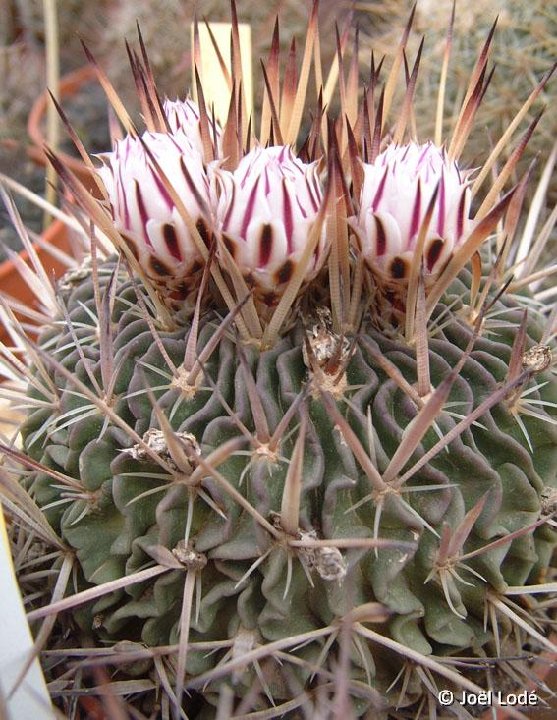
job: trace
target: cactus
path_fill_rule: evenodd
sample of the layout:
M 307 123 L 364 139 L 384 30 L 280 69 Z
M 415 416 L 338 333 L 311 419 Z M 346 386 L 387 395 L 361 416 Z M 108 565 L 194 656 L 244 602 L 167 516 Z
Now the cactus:
M 45 658 L 53 696 L 79 695 L 81 670 L 58 663 L 69 654 L 108 668 L 113 681 L 104 691 L 150 717 L 316 717 L 448 718 L 473 712 L 481 690 L 524 690 L 529 674 L 528 655 L 557 649 L 547 637 L 555 589 L 553 564 L 557 502 L 557 384 L 551 368 L 555 313 L 545 306 L 536 264 L 551 229 L 547 224 L 535 240 L 518 226 L 529 175 L 507 187 L 527 143 L 522 140 L 497 170 L 498 146 L 477 172 L 459 163 L 485 88 L 489 38 L 480 52 L 460 114 L 443 147 L 414 138 L 412 109 L 417 67 L 409 71 L 402 108 L 391 108 L 395 79 L 405 57 L 406 31 L 382 91 L 376 67 L 359 103 L 341 64 L 340 119 L 327 119 L 320 104 L 295 153 L 317 28 L 314 5 L 297 87 L 288 83 L 278 96 L 278 39 L 265 70 L 266 93 L 258 129 L 243 116 L 240 83 L 235 83 L 228 122 L 221 128 L 201 103 L 160 101 L 145 55 L 130 54 L 147 130 L 136 130 L 103 73 L 100 78 L 128 135 L 93 161 L 100 199 L 93 197 L 51 152 L 52 163 L 74 198 L 74 212 L 90 242 L 90 256 L 53 286 L 47 276 L 35 281 L 48 305 L 37 342 L 25 338 L 21 322 L 5 303 L 16 347 L 2 349 L 3 364 L 16 384 L 9 394 L 28 409 L 21 431 L 22 451 L 5 442 L 2 478 L 7 509 L 19 520 L 13 541 L 33 548 L 32 563 L 43 564 L 52 583 L 31 598 L 29 620 L 45 619 L 38 643 L 51 636 Z M 466 701 L 445 707 L 439 689 L 468 693 Z

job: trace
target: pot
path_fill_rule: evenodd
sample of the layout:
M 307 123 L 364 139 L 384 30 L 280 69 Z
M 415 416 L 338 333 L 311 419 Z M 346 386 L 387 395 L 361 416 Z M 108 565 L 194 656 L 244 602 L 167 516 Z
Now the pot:
M 40 260 L 48 275 L 55 278 L 59 277 L 67 270 L 67 266 L 48 249 L 55 248 L 71 255 L 70 244 L 67 229 L 62 221 L 56 219 L 42 235 L 43 245 L 35 244 L 34 247 Z M 39 308 L 39 302 L 28 285 L 19 273 L 12 259 L 8 259 L 0 264 L 0 290 L 3 294 L 14 298 L 21 303 L 31 308 Z M 0 316 L 0 341 L 8 345 L 12 344 L 11 338 Z M 19 253 L 19 257 L 28 265 L 31 266 L 28 252 L 24 250 Z
M 35 101 L 29 114 L 27 128 L 28 135 L 33 144 L 28 149 L 28 155 L 37 164 L 46 165 L 48 161 L 45 153 L 46 139 L 43 132 L 43 127 L 48 103 L 52 102 L 47 89 Z M 59 84 L 58 93 L 60 101 L 76 95 L 83 87 L 96 79 L 96 72 L 92 66 L 87 65 L 62 77 Z M 56 154 L 70 170 L 82 181 L 86 188 L 94 194 L 97 189 L 89 169 L 80 159 L 59 150 Z
M 517 695 L 522 695 L 522 699 L 513 709 L 522 712 L 531 720 L 554 720 L 557 716 L 557 696 L 548 696 L 547 688 L 554 693 L 557 686 L 557 658 L 554 653 L 546 650 L 536 659 L 531 667 L 532 680 L 527 686 L 512 694 Z M 511 713 L 504 707 L 498 707 L 495 711 L 491 709 L 483 713 L 480 720 L 513 720 Z M 557 638 L 553 633 L 549 639 L 554 643 L 557 642 Z M 532 704 L 521 704 L 523 699 L 528 703 L 532 700 Z M 510 695 L 507 699 L 512 702 Z M 537 698 L 537 704 L 533 704 Z M 503 697 L 507 696 L 503 692 Z

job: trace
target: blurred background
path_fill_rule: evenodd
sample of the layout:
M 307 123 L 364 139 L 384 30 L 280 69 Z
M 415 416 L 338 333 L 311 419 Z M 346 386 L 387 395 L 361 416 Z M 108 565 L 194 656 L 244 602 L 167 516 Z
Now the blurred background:
M 230 21 L 230 8 L 228 0 L 206 0 L 196 3 L 186 0 L 95 0 L 0 0 L 0 171 L 42 195 L 45 191 L 45 168 L 36 162 L 38 152 L 28 137 L 28 117 L 46 85 L 54 47 L 62 78 L 87 64 L 81 44 L 82 39 L 102 65 L 134 117 L 138 112 L 124 38 L 137 45 L 137 26 L 139 22 L 161 95 L 184 98 L 191 86 L 190 59 L 191 22 L 196 12 L 199 20 Z M 463 161 L 473 166 L 499 136 L 533 88 L 557 58 L 557 4 L 541 0 L 469 0 L 457 7 L 452 58 L 446 103 L 448 126 L 452 111 L 462 99 L 478 51 L 497 15 L 499 20 L 491 57 L 496 69 Z M 384 54 L 387 69 L 413 5 L 407 0 L 321 0 L 319 14 L 324 71 L 336 53 L 335 26 L 348 29 L 351 39 L 359 27 L 358 59 L 362 83 L 368 78 L 372 50 L 377 62 Z M 424 140 L 432 131 L 439 75 L 452 3 L 435 0 L 419 0 L 408 52 L 411 67 L 422 35 L 426 37 L 420 72 L 416 113 L 419 137 Z M 311 3 L 307 0 L 282 0 L 260 3 L 237 0 L 239 20 L 252 25 L 255 107 L 260 102 L 262 86 L 259 58 L 267 58 L 276 14 L 281 14 L 281 58 L 286 59 L 292 38 L 296 39 L 300 61 Z M 63 97 L 63 106 L 89 152 L 109 149 L 106 102 L 101 88 L 89 81 L 71 95 Z M 523 166 L 539 156 L 542 161 L 548 155 L 557 135 L 557 115 L 554 102 L 557 84 L 555 77 L 531 112 L 532 118 L 544 103 L 549 106 L 531 142 Z M 28 200 L 16 199 L 26 223 L 37 233 L 42 229 L 43 213 Z M 0 209 L 0 242 L 16 247 L 18 242 L 4 211 Z M 548 206 L 554 205 L 557 196 L 555 179 L 547 199 Z M 71 143 L 62 137 L 61 148 L 71 153 Z M 349 59 L 353 50 L 351 40 L 346 51 Z M 52 49 L 47 59 L 47 45 Z

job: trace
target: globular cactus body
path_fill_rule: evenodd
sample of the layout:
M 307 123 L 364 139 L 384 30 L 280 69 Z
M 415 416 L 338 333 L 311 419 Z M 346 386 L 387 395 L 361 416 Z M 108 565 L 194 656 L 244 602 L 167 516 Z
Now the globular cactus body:
M 47 467 L 73 477 L 83 488 L 76 498 L 45 511 L 53 526 L 77 553 L 83 582 L 101 584 L 142 570 L 162 546 L 179 557 L 188 517 L 188 547 L 204 560 L 198 572 L 202 598 L 191 622 L 190 641 L 228 641 L 232 647 L 249 637 L 248 648 L 325 628 L 364 603 L 382 603 L 381 632 L 420 653 L 482 655 L 493 643 L 493 634 L 482 626 L 489 593 L 504 592 L 507 586 L 540 581 L 551 559 L 555 532 L 535 524 L 551 511 L 546 504 L 548 489 L 555 487 L 556 434 L 544 419 L 526 419 L 532 448 L 528 445 L 504 397 L 428 461 L 398 491 L 396 478 L 387 484 L 383 503 L 319 393 L 319 378 L 310 394 L 310 370 L 304 360 L 306 339 L 332 334 L 320 317 L 297 322 L 272 350 L 258 351 L 226 337 L 204 365 L 203 378 L 190 399 L 172 383 L 173 368 L 163 357 L 145 320 L 137 313 L 134 288 L 119 278 L 114 300 L 114 364 L 118 369 L 110 406 L 169 467 L 163 470 L 141 445 L 130 444 L 130 435 L 75 396 L 73 385 L 55 369 L 51 377 L 61 387 L 60 420 L 39 409 L 26 421 L 25 436 L 29 453 Z M 335 403 L 362 448 L 370 448 L 379 473 L 383 473 L 419 411 L 415 401 L 385 371 L 384 363 L 395 366 L 410 387 L 417 381 L 415 352 L 399 339 L 387 337 L 364 321 Z M 126 638 L 155 646 L 178 642 L 184 575 L 180 569 L 105 597 L 79 615 L 84 628 L 95 626 L 99 639 L 114 641 Z M 448 397 L 447 412 L 441 413 L 412 456 L 416 461 L 488 397 L 505 382 L 521 306 L 511 298 L 494 306 L 505 319 L 495 336 L 478 339 Z M 289 468 L 296 462 L 295 437 L 286 430 L 271 451 L 257 435 L 250 386 L 257 394 L 271 436 L 295 401 L 304 395 L 308 416 L 300 474 L 299 527 L 290 533 L 281 526 L 281 508 Z M 463 356 L 473 331 L 460 313 L 465 304 L 470 278 L 464 273 L 438 306 L 437 314 L 451 307 L 450 322 L 428 342 L 432 385 L 438 386 Z M 361 641 L 352 648 L 350 679 L 371 682 L 369 686 L 394 702 L 401 688 L 386 690 L 403 666 L 404 659 L 389 657 L 385 668 L 372 643 Z M 209 473 L 200 484 L 188 484 L 199 454 L 206 459 L 232 440 L 241 452 L 226 459 L 216 470 L 277 531 L 274 537 Z M 461 553 L 480 551 L 466 570 L 455 557 L 439 565 L 439 540 L 445 524 L 455 529 L 482 499 L 486 500 Z M 276 701 L 301 694 L 310 670 L 268 660 L 264 676 Z M 94 392 L 67 327 L 63 326 L 45 334 L 41 345 Z M 66 300 L 69 318 L 81 337 L 91 337 L 95 304 L 90 277 L 70 292 Z M 192 325 L 188 323 L 172 332 L 159 332 L 160 342 L 175 368 L 183 361 Z M 167 417 L 191 465 L 178 468 L 170 456 L 152 400 Z M 66 496 L 45 472 L 33 477 L 30 489 L 40 507 Z M 229 651 L 228 645 L 218 654 L 192 650 L 188 655 L 188 677 L 213 669 Z M 222 321 L 210 315 L 200 326 L 197 352 L 201 355 Z M 535 375 L 542 388 L 529 396 L 530 400 L 554 398 L 557 388 L 547 370 Z M 99 375 L 100 348 L 86 339 L 81 346 L 94 375 Z M 315 548 L 289 547 L 283 539 L 330 538 L 331 544 Z M 372 539 L 376 533 L 395 544 L 378 550 L 357 547 L 357 539 Z M 531 529 L 504 545 L 482 552 L 481 547 L 531 524 Z M 538 345 L 542 323 L 532 316 L 528 326 L 528 346 Z M 323 638 L 307 646 L 301 656 L 316 663 L 324 646 Z M 452 561 L 461 579 L 450 578 L 446 596 L 440 578 Z M 404 703 L 418 702 L 421 691 L 409 688 Z M 237 673 L 239 683 L 249 688 L 251 673 Z M 334 544 L 339 539 L 352 539 L 347 548 Z M 335 662 L 333 647 L 323 667 Z M 239 429 L 248 429 L 251 441 Z

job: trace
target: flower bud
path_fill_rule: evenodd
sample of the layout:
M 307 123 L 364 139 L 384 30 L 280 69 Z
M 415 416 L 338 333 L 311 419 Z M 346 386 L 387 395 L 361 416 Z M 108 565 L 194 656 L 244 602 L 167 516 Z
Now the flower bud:
M 203 146 L 200 127 L 200 111 L 198 106 L 190 97 L 184 101 L 178 100 L 172 101 L 167 98 L 163 103 L 163 111 L 167 119 L 170 130 L 170 132 L 175 134 L 181 131 L 188 137 L 199 154 L 203 155 Z M 216 144 L 216 157 L 220 157 L 220 146 L 222 135 L 222 130 L 219 124 L 209 116 L 209 131 L 211 143 Z

